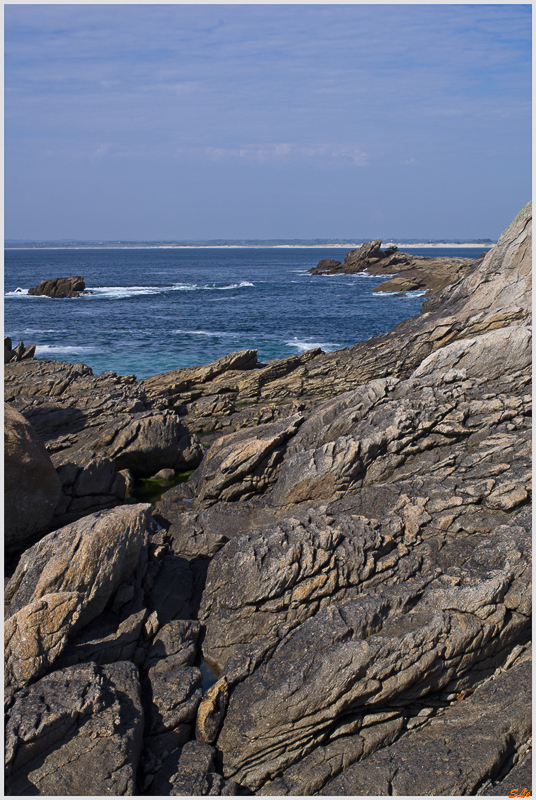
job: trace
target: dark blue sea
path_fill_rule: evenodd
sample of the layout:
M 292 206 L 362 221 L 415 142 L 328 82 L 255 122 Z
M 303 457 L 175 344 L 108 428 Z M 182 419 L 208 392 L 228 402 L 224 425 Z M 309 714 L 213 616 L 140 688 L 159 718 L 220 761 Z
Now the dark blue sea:
M 88 364 L 97 373 L 108 370 L 141 378 L 180 367 L 204 364 L 235 350 L 257 348 L 259 361 L 290 356 L 318 346 L 327 352 L 390 330 L 395 324 L 420 312 L 424 294 L 411 292 L 402 297 L 371 291 L 382 279 L 363 275 L 311 276 L 306 272 L 324 258 L 343 260 L 349 248 L 309 248 L 8 249 L 5 253 L 5 334 L 13 338 L 13 347 L 20 341 L 37 344 L 36 358 Z M 45 279 L 81 275 L 92 294 L 64 300 L 27 296 L 27 290 Z M 403 249 L 421 255 L 455 255 L 476 258 L 482 251 L 482 245 L 474 248 Z

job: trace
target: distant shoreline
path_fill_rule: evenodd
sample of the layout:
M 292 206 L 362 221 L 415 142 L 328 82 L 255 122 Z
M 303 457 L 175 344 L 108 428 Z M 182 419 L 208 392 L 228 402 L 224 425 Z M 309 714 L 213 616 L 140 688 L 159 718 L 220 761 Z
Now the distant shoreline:
M 341 242 L 339 243 L 313 244 L 216 244 L 212 245 L 206 244 L 189 244 L 185 245 L 177 244 L 139 244 L 117 245 L 110 244 L 50 245 L 6 245 L 3 250 L 92 250 L 96 249 L 108 250 L 175 249 L 325 249 L 357 248 L 364 242 Z M 423 242 L 409 243 L 390 240 L 383 243 L 384 247 L 395 245 L 400 249 L 405 248 L 413 249 L 458 248 L 479 250 L 492 248 L 497 242 L 476 243 L 472 242 L 464 243 L 447 241 L 429 243 Z

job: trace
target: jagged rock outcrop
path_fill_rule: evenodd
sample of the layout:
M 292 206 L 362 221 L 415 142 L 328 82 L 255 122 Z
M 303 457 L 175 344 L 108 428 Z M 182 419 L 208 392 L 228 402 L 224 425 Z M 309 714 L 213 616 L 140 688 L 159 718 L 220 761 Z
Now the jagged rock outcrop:
M 53 298 L 74 298 L 79 297 L 81 293 L 84 293 L 86 287 L 84 280 L 81 276 L 66 278 L 59 278 L 44 280 L 37 286 L 29 289 L 28 294 L 34 296 L 47 296 Z
M 474 263 L 470 258 L 416 256 L 398 251 L 397 246 L 392 245 L 381 251 L 382 240 L 378 239 L 364 244 L 348 253 L 343 263 L 329 259 L 321 260 L 316 267 L 310 269 L 309 273 L 314 275 L 351 274 L 362 272 L 372 275 L 384 275 L 395 274 L 395 276 L 377 286 L 373 287 L 373 291 L 410 291 L 426 289 L 430 293 L 438 290 L 462 277 Z
M 192 436 L 177 414 L 170 410 L 151 410 L 144 391 L 133 376 L 118 376 L 113 371 L 95 375 L 88 366 L 58 362 L 34 361 L 23 364 L 9 364 L 5 370 L 5 397 L 32 425 L 44 443 L 61 480 L 62 489 L 52 525 L 56 528 L 99 510 L 110 508 L 124 502 L 127 488 L 125 477 L 119 473 L 128 470 L 132 478 L 149 477 L 164 467 L 180 471 L 195 470 L 205 453 L 197 437 Z
M 213 558 L 209 567 L 198 618 L 205 626 L 204 655 L 222 668 L 227 659 L 255 640 L 288 623 L 296 626 L 326 606 L 358 594 L 381 580 L 383 585 L 418 574 L 423 558 L 414 557 L 402 543 L 403 532 L 401 523 L 394 517 L 381 524 L 377 521 L 349 515 L 340 515 L 336 518 L 321 512 L 303 514 L 301 520 L 291 518 L 283 519 L 278 526 L 266 526 L 232 539 Z M 241 576 L 239 583 L 234 578 L 238 571 Z
M 282 459 L 285 445 L 294 434 L 303 420 L 302 416 L 298 414 L 287 419 L 256 427 L 253 432 L 247 429 L 220 438 L 211 448 L 198 469 L 190 479 L 190 485 L 198 503 L 210 503 L 219 500 L 229 501 L 241 497 L 245 499 L 264 490 L 273 482 Z
M 26 346 L 22 340 L 14 349 L 12 345 L 12 338 L 5 336 L 4 339 L 4 365 L 12 361 L 16 362 L 33 358 L 36 351 L 36 344 L 31 344 Z
M 54 513 L 52 527 L 56 528 L 61 527 L 97 511 L 113 507 L 124 502 L 126 497 L 127 485 L 124 475 L 116 471 L 115 459 L 94 457 L 90 454 L 83 452 L 75 454 L 61 452 L 52 456 L 61 484 L 62 494 Z
M 506 755 L 513 755 L 520 743 L 526 742 L 531 730 L 530 712 L 523 698 L 530 692 L 531 664 L 530 659 L 476 689 L 470 697 L 462 693 L 460 700 L 441 716 L 432 719 L 421 729 L 411 731 L 399 741 L 384 748 L 364 761 L 356 763 L 346 769 L 320 792 L 320 796 L 383 795 L 413 796 L 446 795 L 466 796 L 475 794 L 487 780 L 496 776 Z M 418 762 L 412 757 L 415 752 L 419 753 Z M 480 732 L 475 740 L 475 728 Z
M 224 780 L 215 770 L 216 750 L 209 745 L 200 741 L 190 741 L 172 755 L 167 758 L 159 771 L 153 777 L 151 773 L 148 791 L 153 795 L 192 796 L 235 796 L 243 793 L 236 782 Z
M 492 674 L 518 639 L 529 634 L 525 592 L 513 590 L 517 580 L 527 580 L 527 548 L 531 547 L 527 529 L 512 524 L 490 534 L 498 552 L 490 551 L 490 541 L 482 541 L 459 568 L 452 565 L 444 576 L 430 563 L 422 579 L 363 594 L 342 604 L 330 604 L 293 630 L 283 626 L 271 657 L 237 682 L 228 663 L 222 674 L 233 687 L 224 723 L 216 744 L 223 754 L 224 774 L 256 789 L 274 775 L 300 760 L 318 744 L 359 729 L 364 715 L 403 707 L 447 689 L 450 694 L 472 688 L 490 669 Z
M 188 429 L 182 424 L 178 415 L 171 411 L 166 410 L 161 412 L 151 411 L 131 415 L 115 421 L 104 426 L 90 444 L 91 450 L 98 454 L 114 459 L 116 466 L 119 470 L 129 470 L 134 477 L 149 477 L 162 468 L 171 468 L 181 471 L 197 467 L 205 453 L 198 438 L 190 436 Z

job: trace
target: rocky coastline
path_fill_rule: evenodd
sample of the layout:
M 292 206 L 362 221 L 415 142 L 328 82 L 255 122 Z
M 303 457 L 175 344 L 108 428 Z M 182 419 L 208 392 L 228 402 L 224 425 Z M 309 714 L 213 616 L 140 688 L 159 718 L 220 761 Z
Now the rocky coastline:
M 376 286 L 370 288 L 374 291 L 401 292 L 423 290 L 428 294 L 435 292 L 456 281 L 473 268 L 476 260 L 460 257 L 434 257 L 413 255 L 399 251 L 396 245 L 389 246 L 385 250 L 381 250 L 382 239 L 365 243 L 358 248 L 348 252 L 343 263 L 332 259 L 322 259 L 316 267 L 310 269 L 309 274 L 316 275 L 353 274 L 363 272 L 373 276 L 385 276 L 389 278 Z M 485 252 L 477 259 L 478 263 L 486 256 Z
M 427 297 L 420 315 L 382 335 L 327 354 L 319 350 L 259 364 L 255 349 L 233 353 L 204 366 L 175 370 L 143 380 L 56 361 L 8 359 L 5 365 L 6 519 L 6 795 L 292 796 L 507 795 L 515 788 L 531 788 L 531 555 L 530 479 L 531 453 L 531 207 L 528 203 L 485 257 L 469 263 Z M 378 256 L 380 240 L 354 252 L 353 263 L 393 274 L 396 251 Z M 141 501 L 141 484 L 162 486 L 153 504 Z

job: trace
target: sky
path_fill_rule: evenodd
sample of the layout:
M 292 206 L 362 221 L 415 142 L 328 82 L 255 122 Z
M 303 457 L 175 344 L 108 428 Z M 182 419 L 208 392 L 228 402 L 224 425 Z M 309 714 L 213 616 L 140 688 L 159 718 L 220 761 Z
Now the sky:
M 172 240 L 298 238 L 497 238 L 531 196 L 531 5 L 463 4 L 263 4 L 94 4 L 19 4 L 5 4 L 5 237 L 9 239 Z

